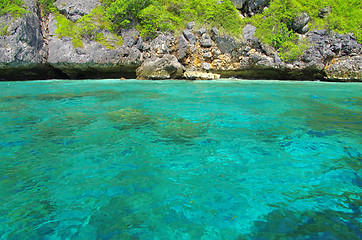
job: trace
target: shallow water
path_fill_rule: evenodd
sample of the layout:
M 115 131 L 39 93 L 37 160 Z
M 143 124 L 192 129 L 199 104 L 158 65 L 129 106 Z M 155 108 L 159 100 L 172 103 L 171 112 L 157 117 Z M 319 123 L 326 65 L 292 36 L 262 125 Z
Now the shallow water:
M 201 239 L 205 240 L 232 239 L 362 239 L 361 163 L 362 159 L 361 123 L 362 103 L 362 83 L 287 82 L 269 81 L 212 81 L 208 82 L 158 81 L 127 81 L 105 80 L 101 81 L 60 81 L 0 82 L 0 239 L 87 239 Z

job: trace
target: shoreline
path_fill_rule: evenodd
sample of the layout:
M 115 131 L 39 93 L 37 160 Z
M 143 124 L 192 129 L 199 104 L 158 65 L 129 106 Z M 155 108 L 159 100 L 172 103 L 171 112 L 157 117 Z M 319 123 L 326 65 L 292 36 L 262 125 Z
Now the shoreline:
M 13 81 L 5 80 L 0 80 L 0 83 L 20 83 L 25 82 L 30 83 L 30 82 L 34 83 L 61 82 L 123 82 L 121 83 L 133 82 L 158 83 L 156 84 L 166 83 L 164 84 L 171 83 L 179 82 L 202 83 L 260 83 L 309 83 L 332 84 L 361 84 L 362 81 L 342 81 L 320 80 L 299 80 L 287 79 L 283 80 L 277 79 L 252 79 L 230 78 L 224 78 L 209 80 L 198 80 L 176 79 L 168 79 L 164 80 L 160 79 L 148 79 L 144 80 L 140 79 L 129 79 L 107 78 L 100 78 L 98 79 L 45 79 L 23 80 L 11 80 Z

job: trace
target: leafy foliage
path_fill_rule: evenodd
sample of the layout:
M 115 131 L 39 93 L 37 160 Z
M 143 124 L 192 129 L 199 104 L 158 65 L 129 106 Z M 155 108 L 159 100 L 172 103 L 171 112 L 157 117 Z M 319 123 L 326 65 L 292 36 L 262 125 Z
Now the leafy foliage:
M 269 7 L 262 14 L 258 14 L 250 18 L 243 19 L 243 26 L 248 23 L 257 27 L 256 35 L 261 41 L 274 47 L 280 52 L 280 57 L 286 61 L 296 60 L 301 56 L 309 44 L 305 41 L 300 41 L 298 34 L 288 29 L 295 16 L 302 12 L 307 13 L 311 18 L 309 25 L 311 29 L 325 29 L 341 33 L 346 33 L 353 32 L 358 42 L 362 44 L 362 2 L 358 0 L 276 0 L 272 0 Z M 323 18 L 319 15 L 321 9 L 327 6 L 331 7 L 331 12 Z
M 136 26 L 143 36 L 153 36 L 160 31 L 179 31 L 185 27 L 186 23 L 193 19 L 199 26 L 216 26 L 229 33 L 240 35 L 242 30 L 240 27 L 241 19 L 237 11 L 230 0 L 223 1 L 213 0 L 198 1 L 194 0 L 132 0 L 128 1 L 124 0 L 103 0 L 102 2 L 106 8 L 107 15 L 112 22 L 112 29 L 117 32 L 122 28 Z
M 116 36 L 124 28 L 136 27 L 143 36 L 155 37 L 160 31 L 168 31 L 177 32 L 183 30 L 189 21 L 195 21 L 197 27 L 218 27 L 221 33 L 231 34 L 235 37 L 241 36 L 243 27 L 249 23 L 257 27 L 256 35 L 261 41 L 274 47 L 279 51 L 281 58 L 287 61 L 297 60 L 307 47 L 309 42 L 299 40 L 299 35 L 288 28 L 295 17 L 302 12 L 307 13 L 311 18 L 309 25 L 311 29 L 325 29 L 341 33 L 353 32 L 358 42 L 362 44 L 362 2 L 358 0 L 271 0 L 270 5 L 263 13 L 242 19 L 230 0 L 206 0 L 202 1 L 196 0 L 100 0 L 102 5 L 74 23 L 68 20 L 60 14 L 54 5 L 55 0 L 37 0 L 44 16 L 52 12 L 57 16 L 58 24 L 57 34 L 61 37 L 72 37 L 74 46 L 82 46 L 82 39 L 88 39 L 97 41 L 108 47 L 112 47 L 121 43 L 121 38 Z M 0 15 L 8 13 L 18 17 L 25 12 L 23 0 L 0 0 Z M 320 10 L 327 6 L 332 10 L 324 17 L 319 16 Z M 5 35 L 7 26 L 1 26 L 1 33 Z
M 73 42 L 73 47 L 83 47 L 82 39 L 94 40 L 100 43 L 109 48 L 113 48 L 117 45 L 121 45 L 122 41 L 121 37 L 111 34 L 108 30 L 110 27 L 111 22 L 107 17 L 105 13 L 104 8 L 101 6 L 92 10 L 90 14 L 86 15 L 81 18 L 75 23 L 69 20 L 64 16 L 60 14 L 56 14 L 57 24 L 57 28 L 56 33 L 60 37 L 71 37 Z M 107 37 L 105 34 L 105 31 L 109 33 Z
M 54 2 L 57 0 L 38 0 L 38 3 L 41 9 L 42 9 L 42 13 L 43 15 L 47 15 L 52 12 L 56 12 L 57 10 L 55 6 L 54 7 Z
M 102 0 L 103 4 L 107 7 L 107 12 L 106 10 L 107 15 L 112 22 L 113 30 L 118 31 L 122 28 L 126 28 L 134 26 L 140 22 L 140 12 L 145 8 L 151 4 L 151 0 Z
M 25 13 L 26 11 L 23 6 L 24 2 L 21 0 L 0 0 L 0 15 L 2 15 L 8 13 L 9 13 L 14 16 L 18 16 Z
M 290 41 L 290 38 L 296 38 L 296 34 L 292 32 L 284 31 L 298 13 L 305 12 L 311 17 L 310 24 L 310 29 L 325 29 L 338 32 L 339 33 L 345 33 L 354 32 L 358 42 L 362 44 L 362 2 L 359 0 L 281 0 L 272 0 L 268 9 L 265 10 L 262 14 L 258 14 L 250 18 L 243 19 L 244 25 L 250 23 L 258 28 L 256 34 L 261 40 L 278 48 L 282 45 L 282 42 Z M 327 6 L 331 7 L 331 12 L 323 18 L 319 16 L 320 10 Z M 274 39 L 279 37 L 279 40 Z

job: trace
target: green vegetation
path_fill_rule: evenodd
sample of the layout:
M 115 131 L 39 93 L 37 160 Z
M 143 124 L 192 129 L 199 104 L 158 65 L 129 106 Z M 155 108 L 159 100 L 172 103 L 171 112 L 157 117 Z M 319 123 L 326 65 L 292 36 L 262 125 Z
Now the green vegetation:
M 106 16 L 103 6 L 101 6 L 92 10 L 90 14 L 86 15 L 81 18 L 75 23 L 69 20 L 64 16 L 58 13 L 56 14 L 57 24 L 57 28 L 56 32 L 59 37 L 71 37 L 73 42 L 73 47 L 83 47 L 82 39 L 94 40 L 100 43 L 109 48 L 114 48 L 114 47 L 123 43 L 121 37 L 115 35 L 110 33 L 107 36 L 103 31 L 110 29 L 111 22 Z
M 57 0 L 38 0 L 38 3 L 42 11 L 42 16 L 47 15 L 52 12 L 57 12 L 57 10 L 55 6 L 54 7 L 54 2 Z
M 0 0 L 0 15 L 6 14 L 9 13 L 14 16 L 18 16 L 26 12 L 23 5 L 25 3 L 21 0 Z
M 279 51 L 281 58 L 287 61 L 297 60 L 308 46 L 308 42 L 304 39 L 300 39 L 299 35 L 288 28 L 295 17 L 300 13 L 306 12 L 311 18 L 309 23 L 310 29 L 325 29 L 341 33 L 353 32 L 358 42 L 362 44 L 362 2 L 358 0 L 271 0 L 270 5 L 263 13 L 242 19 L 230 0 L 219 1 L 215 0 L 206 0 L 202 1 L 194 0 L 101 0 L 102 6 L 96 8 L 89 14 L 73 23 L 60 14 L 54 5 L 55 0 L 37 0 L 43 15 L 55 13 L 58 23 L 57 34 L 61 37 L 72 37 L 75 48 L 83 46 L 82 39 L 95 40 L 110 48 L 123 43 L 118 35 L 123 28 L 137 27 L 143 37 L 155 37 L 159 32 L 170 31 L 176 33 L 181 31 L 190 20 L 195 21 L 197 28 L 204 27 L 210 28 L 216 26 L 222 33 L 226 33 L 238 38 L 242 35 L 242 29 L 248 23 L 257 27 L 256 37 L 266 44 L 271 45 Z M 14 16 L 18 16 L 26 11 L 21 0 L 0 0 L 0 14 L 10 13 Z M 320 16 L 320 10 L 328 6 L 330 10 L 324 17 Z M 2 35 L 6 34 L 7 26 L 0 26 Z
M 196 0 L 132 0 L 128 1 L 124 0 L 101 0 L 105 6 L 107 15 L 112 22 L 112 28 L 116 33 L 122 28 L 135 26 L 140 32 L 142 36 L 155 36 L 160 31 L 171 31 L 176 32 L 182 30 L 190 20 L 195 21 L 198 26 L 209 27 L 217 26 L 223 32 L 227 32 L 236 35 L 241 35 L 242 29 L 240 27 L 241 19 L 237 11 L 230 0 L 225 1 L 211 0 L 200 1 Z
M 7 24 L 5 25 L 0 25 L 0 36 L 7 35 L 8 35 L 8 26 L 10 25 Z
M 353 32 L 358 42 L 362 44 L 362 2 L 359 0 L 278 0 L 272 0 L 269 7 L 262 14 L 258 14 L 250 18 L 243 19 L 244 25 L 249 23 L 257 27 L 256 35 L 261 41 L 274 47 L 279 50 L 283 59 L 287 61 L 296 60 L 302 54 L 304 49 L 308 46 L 307 42 L 299 40 L 298 34 L 288 29 L 288 25 L 290 25 L 294 17 L 303 12 L 307 13 L 311 17 L 309 25 L 311 29 L 325 29 L 341 33 L 346 33 Z M 331 9 L 330 13 L 323 18 L 319 16 L 320 10 L 328 5 Z

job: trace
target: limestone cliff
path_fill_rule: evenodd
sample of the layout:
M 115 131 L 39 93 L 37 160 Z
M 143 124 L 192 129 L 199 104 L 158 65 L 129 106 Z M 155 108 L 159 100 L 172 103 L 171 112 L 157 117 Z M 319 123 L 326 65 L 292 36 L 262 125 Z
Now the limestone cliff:
M 219 33 L 217 28 L 208 29 L 196 28 L 192 21 L 178 36 L 171 33 L 161 33 L 155 38 L 142 39 L 137 29 L 124 29 L 119 32 L 124 44 L 108 46 L 93 39 L 82 39 L 81 46 L 75 46 L 71 37 L 62 37 L 56 32 L 59 26 L 57 18 L 54 14 L 42 15 L 39 7 L 33 0 L 27 0 L 26 4 L 28 11 L 23 17 L 15 18 L 8 14 L 0 16 L 1 25 L 8 26 L 5 34 L 0 35 L 0 79 L 9 80 L 21 80 L 63 78 L 81 79 L 86 78 L 127 78 L 154 79 L 213 79 L 221 77 L 235 77 L 252 79 L 256 78 L 308 80 L 312 79 L 346 81 L 360 81 L 362 77 L 362 46 L 356 42 L 353 34 L 334 34 L 323 30 L 302 32 L 301 37 L 308 39 L 310 46 L 304 53 L 300 60 L 292 62 L 283 62 L 275 49 L 262 43 L 254 35 L 256 28 L 248 24 L 243 30 L 243 39 L 237 39 L 231 36 Z M 81 1 L 59 0 L 54 3 L 61 14 L 70 20 L 75 22 L 100 4 L 98 0 L 87 0 Z M 245 1 L 233 1 L 236 7 L 246 15 L 253 15 L 268 5 L 268 1 Z M 300 29 L 305 28 L 305 20 L 299 18 L 292 27 Z M 111 38 L 111 34 L 104 30 L 102 34 Z

